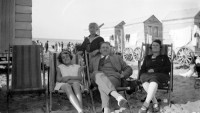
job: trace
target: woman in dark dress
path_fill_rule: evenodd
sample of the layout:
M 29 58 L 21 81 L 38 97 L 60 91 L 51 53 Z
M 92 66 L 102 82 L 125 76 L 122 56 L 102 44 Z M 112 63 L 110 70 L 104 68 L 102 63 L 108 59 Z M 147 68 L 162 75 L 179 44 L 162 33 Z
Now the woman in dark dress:
M 143 105 L 139 111 L 139 113 L 147 113 L 148 108 L 151 100 L 152 100 L 153 104 L 153 111 L 156 112 L 160 110 L 157 99 L 156 99 L 155 95 L 157 91 L 158 87 L 161 83 L 166 82 L 169 80 L 169 73 L 171 68 L 171 64 L 167 55 L 161 55 L 161 41 L 159 40 L 154 40 L 151 45 L 150 48 L 152 50 L 152 54 L 146 56 L 143 63 L 141 67 L 140 74 L 140 79 L 142 83 L 142 85 L 144 89 L 147 93 L 147 96 Z
M 81 46 L 78 50 L 79 51 L 78 54 L 82 54 L 85 50 L 90 53 L 90 56 L 93 57 L 97 55 L 99 53 L 100 45 L 101 42 L 104 42 L 104 40 L 101 36 L 97 35 L 97 33 L 98 29 L 99 29 L 97 24 L 95 23 L 90 23 L 89 25 L 89 29 L 90 35 L 84 39 L 84 40 Z

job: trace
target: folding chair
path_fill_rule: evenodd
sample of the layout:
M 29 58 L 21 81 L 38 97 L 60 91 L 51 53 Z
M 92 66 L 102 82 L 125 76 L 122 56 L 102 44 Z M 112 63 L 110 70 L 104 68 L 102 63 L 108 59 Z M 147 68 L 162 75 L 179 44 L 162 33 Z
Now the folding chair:
M 125 98 L 128 102 L 128 107 L 130 111 L 130 113 L 132 113 L 130 105 L 130 103 L 127 97 L 129 97 L 126 95 L 128 95 L 126 91 L 130 91 L 131 89 L 131 87 L 129 86 L 123 86 L 123 82 L 127 80 L 121 79 L 121 87 L 117 87 L 116 89 L 118 92 L 123 91 Z M 87 75 L 87 79 L 90 86 L 91 84 L 91 79 L 89 73 L 89 64 L 88 60 L 90 59 L 90 56 L 88 52 L 86 50 L 84 54 L 85 58 L 85 61 L 87 73 L 86 72 Z M 93 98 L 92 89 L 88 90 L 90 91 L 90 93 L 92 101 L 93 103 Z M 94 108 L 93 108 L 94 110 L 96 109 Z M 98 89 L 97 87 L 96 89 Z
M 34 92 L 41 93 L 45 93 L 46 111 L 47 113 L 49 108 L 48 109 L 47 92 L 48 90 L 45 83 L 45 74 L 44 69 L 41 73 L 41 64 L 45 64 L 43 62 L 43 50 L 41 54 L 40 51 L 41 47 L 38 45 L 13 45 L 12 48 L 12 53 L 11 53 L 9 48 L 9 53 L 8 66 L 9 68 L 11 64 L 12 65 L 11 74 L 11 87 L 8 86 L 10 86 L 9 81 L 9 77 L 10 71 L 8 68 L 7 79 L 7 108 L 9 112 L 9 99 L 13 94 L 30 93 Z M 12 54 L 12 62 L 10 61 L 10 57 Z M 42 63 L 41 61 L 42 59 Z M 42 79 L 43 77 L 43 81 Z
M 173 90 L 173 52 L 172 54 L 173 50 L 173 44 L 164 44 L 162 45 L 161 54 L 164 55 L 168 55 L 171 65 L 171 70 L 169 74 L 170 76 L 169 82 L 168 80 L 166 83 L 162 83 L 162 84 L 158 86 L 158 90 L 166 90 L 168 93 L 168 105 L 171 106 L 171 93 Z M 150 44 L 148 44 L 142 43 L 141 52 L 141 56 L 143 56 L 143 58 L 139 58 L 141 59 L 138 62 L 138 75 L 137 80 L 140 81 L 139 78 L 140 80 L 140 76 L 141 64 L 144 59 L 142 59 L 147 55 L 153 54 L 152 53 L 152 52 L 150 48 Z M 142 55 L 143 53 L 144 50 L 144 55 Z
M 48 111 L 53 112 L 52 109 L 52 101 L 53 99 L 52 94 L 55 93 L 64 94 L 66 93 L 62 90 L 57 90 L 59 91 L 54 90 L 56 82 L 56 68 L 59 64 L 59 62 L 57 58 L 58 58 L 59 53 L 52 52 L 51 51 L 49 55 L 50 59 L 50 63 L 49 67 L 50 65 L 49 69 L 50 67 L 49 73 L 50 71 L 49 75 L 50 75 L 49 77 L 50 81 L 49 79 L 49 84 L 50 100 L 50 108 L 49 106 L 50 110 Z M 88 84 L 86 79 L 85 78 L 85 72 L 83 72 L 85 71 L 81 72 L 83 78 L 82 83 L 83 84 L 85 89 L 81 89 L 84 90 L 81 92 L 85 92 L 86 91 L 87 93 L 87 89 L 88 85 L 87 87 Z M 79 57 L 78 55 L 74 55 L 73 59 L 72 60 L 73 63 L 75 64 L 79 64 Z M 92 103 L 94 109 L 94 103 L 92 98 Z M 96 112 L 93 108 L 93 112 L 96 113 Z

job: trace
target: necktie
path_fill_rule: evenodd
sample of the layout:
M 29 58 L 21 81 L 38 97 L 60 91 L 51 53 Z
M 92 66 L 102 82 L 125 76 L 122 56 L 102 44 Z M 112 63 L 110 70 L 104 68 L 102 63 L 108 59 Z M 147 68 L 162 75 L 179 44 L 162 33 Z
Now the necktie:
M 104 57 L 99 60 L 99 68 L 103 66 L 104 65 L 104 61 L 106 57 L 105 55 Z

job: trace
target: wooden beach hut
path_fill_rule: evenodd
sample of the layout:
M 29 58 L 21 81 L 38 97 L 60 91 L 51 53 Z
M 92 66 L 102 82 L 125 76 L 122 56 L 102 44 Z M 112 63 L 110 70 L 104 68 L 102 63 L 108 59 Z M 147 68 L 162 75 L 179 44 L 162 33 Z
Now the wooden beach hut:
M 200 29 L 200 9 L 198 8 L 194 9 L 187 9 L 183 10 L 175 11 L 170 12 L 162 21 L 163 25 L 163 34 L 164 42 L 167 43 L 173 43 L 175 52 L 176 54 L 176 60 L 183 65 L 189 65 L 191 62 L 195 53 L 197 55 L 199 56 L 200 54 L 200 40 L 199 42 L 200 37 L 199 36 L 200 32 L 199 27 Z
M 126 61 L 138 61 L 140 57 L 141 49 L 142 42 L 143 43 L 150 43 L 153 41 L 151 40 L 159 39 L 162 41 L 163 41 L 162 34 L 162 23 L 153 15 L 149 16 L 145 16 L 140 18 L 136 18 L 131 20 L 127 20 L 125 25 L 124 26 L 124 36 L 125 48 L 123 52 L 124 57 Z
M 149 16 L 145 16 L 140 18 L 136 18 L 131 20 L 126 21 L 126 25 L 124 25 L 125 36 L 126 44 L 125 42 L 126 47 L 129 46 L 134 46 L 139 44 L 139 47 L 143 41 L 143 43 L 150 43 L 152 40 L 159 39 L 162 41 L 162 23 L 153 15 Z
M 32 44 L 32 0 L 0 0 L 0 53 L 5 52 L 7 49 L 8 51 L 9 44 L 14 45 L 28 45 Z

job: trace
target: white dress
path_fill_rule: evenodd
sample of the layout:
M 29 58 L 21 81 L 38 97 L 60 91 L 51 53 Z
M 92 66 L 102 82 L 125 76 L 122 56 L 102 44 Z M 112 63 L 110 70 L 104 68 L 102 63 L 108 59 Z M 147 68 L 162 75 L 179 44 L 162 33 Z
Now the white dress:
M 74 64 L 69 66 L 63 65 L 65 64 L 61 64 L 57 67 L 60 69 L 62 77 L 69 76 L 78 76 L 78 71 L 80 67 L 80 65 Z M 56 82 L 56 86 L 55 86 L 54 90 L 59 90 L 63 84 L 66 84 L 62 82 Z

